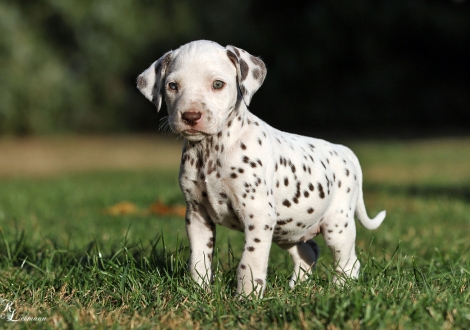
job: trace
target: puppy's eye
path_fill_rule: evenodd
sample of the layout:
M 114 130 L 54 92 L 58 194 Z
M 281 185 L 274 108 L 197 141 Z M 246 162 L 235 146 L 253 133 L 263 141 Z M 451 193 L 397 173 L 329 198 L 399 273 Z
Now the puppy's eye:
M 215 80 L 213 83 L 213 89 L 220 89 L 224 87 L 225 83 L 219 80 Z
M 168 85 L 168 87 L 172 90 L 177 91 L 178 89 L 178 87 L 176 83 L 172 82 L 171 81 Z

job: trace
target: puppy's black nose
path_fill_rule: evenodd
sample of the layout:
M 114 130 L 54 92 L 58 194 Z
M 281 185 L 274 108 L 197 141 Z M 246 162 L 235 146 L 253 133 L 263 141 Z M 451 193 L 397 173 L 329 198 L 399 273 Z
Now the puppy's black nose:
M 182 118 L 185 124 L 192 126 L 196 126 L 199 120 L 202 116 L 203 115 L 199 112 L 187 111 L 182 114 Z

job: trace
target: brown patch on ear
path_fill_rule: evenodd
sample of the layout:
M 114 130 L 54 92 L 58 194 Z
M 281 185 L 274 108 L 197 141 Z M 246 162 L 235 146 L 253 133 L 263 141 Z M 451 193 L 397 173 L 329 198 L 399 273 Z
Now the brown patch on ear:
M 241 81 L 245 80 L 247 76 L 249 71 L 249 67 L 247 63 L 242 59 L 240 59 L 239 62 L 240 68 L 240 72 L 241 76 L 240 79 Z
M 238 49 L 239 48 L 233 47 L 235 52 L 238 57 L 240 57 L 240 53 Z
M 141 90 L 147 87 L 147 81 L 144 77 L 140 76 L 137 79 L 137 86 L 139 90 Z
M 232 51 L 228 50 L 227 51 L 227 55 L 234 65 L 237 66 L 238 60 L 238 58 Z
M 159 63 L 162 71 L 166 71 L 166 69 L 171 60 L 171 53 L 168 53 L 163 60 Z M 157 65 L 156 68 L 156 73 L 158 73 L 159 67 L 159 65 Z M 162 77 L 163 79 L 163 74 Z
M 256 69 L 253 69 L 252 74 L 254 79 L 259 79 L 261 74 L 260 70 L 258 68 L 254 68 Z
M 158 75 L 159 72 L 161 68 L 161 65 L 163 61 L 159 63 L 156 64 L 158 65 L 156 65 L 154 70 L 156 75 Z
M 252 57 L 250 57 L 253 63 L 259 66 L 264 68 L 265 66 L 263 62 L 258 58 L 252 55 L 250 56 Z
M 244 85 L 242 84 L 240 84 L 240 90 L 242 94 L 243 95 L 247 95 L 248 93 L 248 92 Z

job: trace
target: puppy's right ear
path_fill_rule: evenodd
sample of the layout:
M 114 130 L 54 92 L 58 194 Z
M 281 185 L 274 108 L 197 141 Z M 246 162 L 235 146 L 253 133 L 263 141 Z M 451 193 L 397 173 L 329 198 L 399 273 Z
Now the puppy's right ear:
M 137 81 L 137 87 L 144 96 L 157 106 L 157 111 L 160 111 L 162 100 L 162 86 L 165 76 L 168 65 L 171 60 L 171 55 L 172 51 L 169 51 L 156 61 L 147 69 L 138 76 Z

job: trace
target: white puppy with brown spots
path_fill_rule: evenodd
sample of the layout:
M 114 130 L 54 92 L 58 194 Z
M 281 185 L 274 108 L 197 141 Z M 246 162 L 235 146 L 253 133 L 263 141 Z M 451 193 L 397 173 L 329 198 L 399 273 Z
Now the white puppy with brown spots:
M 201 40 L 189 43 L 165 54 L 139 76 L 137 82 L 139 90 L 160 109 L 163 96 L 169 109 L 168 124 L 172 131 L 183 136 L 185 140 L 182 155 L 179 182 L 187 203 L 186 228 L 190 246 L 189 269 L 194 280 L 201 285 L 208 285 L 212 276 L 211 265 L 214 249 L 216 226 L 218 224 L 244 232 L 245 244 L 238 270 L 238 282 L 237 293 L 262 295 L 265 288 L 270 247 L 273 242 L 289 252 L 294 262 L 294 272 L 290 281 L 291 287 L 308 274 L 318 258 L 319 250 L 312 238 L 321 232 L 334 256 L 337 271 L 348 277 L 357 278 L 360 265 L 355 252 L 355 214 L 363 226 L 369 229 L 376 229 L 385 218 L 385 210 L 372 219 L 367 216 L 362 193 L 362 174 L 359 162 L 351 149 L 322 140 L 282 132 L 270 126 L 250 112 L 247 107 L 266 76 L 266 69 L 263 61 L 241 49 L 231 46 L 223 47 L 214 42 Z

